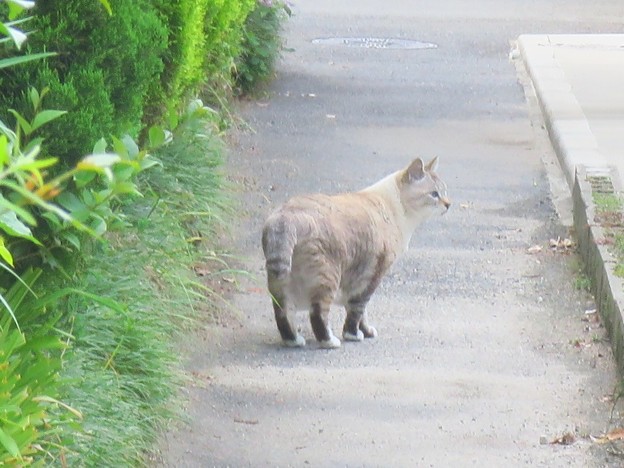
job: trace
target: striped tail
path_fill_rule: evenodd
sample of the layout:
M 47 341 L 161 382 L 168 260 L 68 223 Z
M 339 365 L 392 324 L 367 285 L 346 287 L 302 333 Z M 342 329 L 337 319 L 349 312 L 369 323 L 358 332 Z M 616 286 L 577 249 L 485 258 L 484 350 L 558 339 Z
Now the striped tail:
M 290 273 L 292 264 L 292 257 L 297 238 L 297 229 L 287 218 L 283 213 L 276 213 L 268 218 L 263 230 L 262 241 L 263 250 L 266 260 L 266 267 L 269 280 L 283 280 L 287 278 Z

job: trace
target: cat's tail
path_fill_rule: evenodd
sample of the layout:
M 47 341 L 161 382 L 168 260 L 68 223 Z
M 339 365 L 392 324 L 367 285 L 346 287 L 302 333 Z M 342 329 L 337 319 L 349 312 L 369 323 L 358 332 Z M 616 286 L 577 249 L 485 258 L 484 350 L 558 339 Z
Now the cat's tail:
M 297 240 L 297 230 L 295 224 L 289 221 L 288 216 L 283 213 L 277 212 L 270 216 L 264 226 L 262 237 L 262 245 L 266 261 L 266 269 L 270 280 L 276 280 L 280 281 L 285 279 L 289 276 L 292 265 L 292 256 Z

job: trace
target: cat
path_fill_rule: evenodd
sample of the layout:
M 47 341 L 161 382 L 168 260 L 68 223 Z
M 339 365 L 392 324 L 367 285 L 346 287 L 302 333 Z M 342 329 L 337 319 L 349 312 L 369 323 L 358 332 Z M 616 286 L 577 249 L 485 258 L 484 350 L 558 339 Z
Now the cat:
M 262 245 L 266 263 L 268 289 L 271 295 L 276 323 L 284 345 L 294 347 L 304 347 L 306 342 L 293 326 L 289 317 L 294 310 L 309 310 L 311 326 L 320 348 L 338 348 L 341 344 L 328 325 L 328 317 L 331 303 L 336 303 L 345 307 L 347 313 L 342 335 L 344 340 L 357 341 L 377 336 L 377 330 L 368 323 L 366 305 L 386 272 L 400 254 L 407 250 L 410 239 L 416 227 L 437 211 L 445 213 L 450 207 L 445 184 L 435 173 L 438 161 L 436 156 L 426 166 L 421 158 L 414 159 L 408 167 L 387 176 L 373 185 L 358 192 L 330 195 L 316 194 L 293 197 L 268 216 L 262 231 Z

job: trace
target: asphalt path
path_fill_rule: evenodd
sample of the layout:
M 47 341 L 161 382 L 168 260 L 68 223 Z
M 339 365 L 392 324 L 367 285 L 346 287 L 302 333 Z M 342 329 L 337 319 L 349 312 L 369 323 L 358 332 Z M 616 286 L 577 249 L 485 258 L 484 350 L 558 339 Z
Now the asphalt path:
M 229 173 L 240 188 L 241 216 L 231 248 L 251 275 L 242 279 L 218 325 L 209 326 L 189 342 L 188 421 L 165 435 L 162 447 L 163 466 L 436 466 L 512 466 L 585 467 L 620 466 L 622 459 L 591 439 L 620 424 L 610 415 L 617 377 L 603 328 L 594 319 L 592 298 L 577 289 L 578 258 L 562 242 L 571 236 L 557 213 L 551 189 L 560 178 L 533 101 L 525 99 L 522 75 L 509 58 L 510 42 L 523 32 L 622 32 L 624 7 L 614 2 L 511 1 L 435 2 L 352 0 L 340 2 L 296 2 L 285 33 L 288 46 L 266 98 L 241 103 L 240 113 L 251 128 L 233 136 Z M 282 349 L 266 291 L 260 240 L 262 222 L 271 209 L 292 195 L 320 191 L 330 193 L 360 189 L 407 164 L 414 156 L 437 157 L 453 206 L 447 215 L 429 221 L 413 237 L 409 251 L 393 268 L 369 304 L 369 316 L 380 337 L 332 350 L 317 349 L 305 314 L 297 319 L 308 342 L 306 349 Z M 434 46 L 414 49 L 392 48 L 401 42 L 377 39 L 407 39 Z M 336 335 L 341 331 L 344 312 L 336 307 L 330 319 Z M 571 445 L 549 443 L 569 433 Z M 549 239 L 562 240 L 553 250 Z M 557 205 L 565 220 L 565 204 Z

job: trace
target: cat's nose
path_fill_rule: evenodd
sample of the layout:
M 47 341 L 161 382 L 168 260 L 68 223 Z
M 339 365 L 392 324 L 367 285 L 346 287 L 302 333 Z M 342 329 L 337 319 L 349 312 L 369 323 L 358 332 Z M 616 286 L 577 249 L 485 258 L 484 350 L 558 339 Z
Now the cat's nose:
M 440 200 L 446 209 L 447 210 L 449 209 L 451 205 L 451 200 L 446 197 L 442 197 Z

